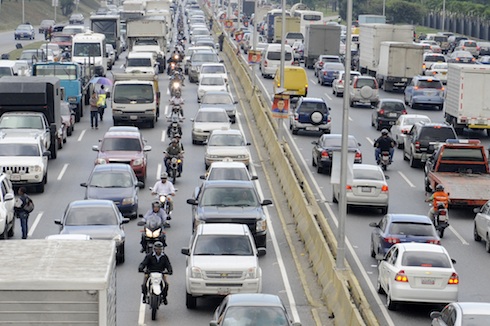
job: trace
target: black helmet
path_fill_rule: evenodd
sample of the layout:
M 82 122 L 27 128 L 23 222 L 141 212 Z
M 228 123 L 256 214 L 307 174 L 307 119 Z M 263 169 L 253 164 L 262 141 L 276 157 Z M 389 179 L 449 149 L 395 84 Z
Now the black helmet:
M 163 249 L 164 247 L 162 242 L 158 241 L 154 243 L 154 248 L 159 248 Z
M 381 132 L 382 135 L 388 135 L 389 133 L 390 132 L 386 129 L 383 129 Z
M 444 186 L 442 184 L 438 184 L 436 187 L 436 191 L 444 191 Z

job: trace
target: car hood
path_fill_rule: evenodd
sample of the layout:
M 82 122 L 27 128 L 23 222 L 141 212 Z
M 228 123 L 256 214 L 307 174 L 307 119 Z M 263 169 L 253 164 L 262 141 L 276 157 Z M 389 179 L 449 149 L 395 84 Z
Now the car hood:
M 228 206 L 204 206 L 206 207 L 201 207 L 198 211 L 201 218 L 205 220 L 208 219 L 227 221 L 235 219 L 240 219 L 257 220 L 261 218 L 263 214 L 262 207 L 250 207 Z
M 247 270 L 251 267 L 258 267 L 257 259 L 255 255 L 250 256 L 222 255 L 192 255 L 192 261 L 190 265 L 198 267 L 203 270 L 208 271 L 212 270 L 235 271 L 240 271 Z
M 20 160 L 18 156 L 9 157 L 3 156 L 1 157 L 0 158 L 0 165 L 3 166 L 15 165 L 16 166 L 32 166 L 42 164 L 42 160 L 40 156 L 31 157 L 23 156 L 21 160 Z
M 206 155 L 214 155 L 225 156 L 229 155 L 230 156 L 247 155 L 249 156 L 250 154 L 247 148 L 243 146 L 207 146 L 206 151 Z
M 132 160 L 140 158 L 144 157 L 143 156 L 143 154 L 138 152 L 126 151 L 109 151 L 105 152 L 99 152 L 98 158 L 102 158 L 113 159 L 128 160 Z
M 105 199 L 115 201 L 120 201 L 124 198 L 133 197 L 133 188 L 119 188 L 121 187 L 113 188 L 102 188 L 92 187 L 88 186 L 86 194 L 87 199 Z
M 124 238 L 125 235 L 123 230 L 122 230 L 116 225 L 90 225 L 86 226 L 65 226 L 59 234 L 85 234 L 91 236 L 95 240 L 112 240 L 115 236 L 120 235 Z
M 208 108 L 206 107 L 213 108 L 222 108 L 226 110 L 227 111 L 236 111 L 236 106 L 233 104 L 201 104 L 200 108 Z
M 205 131 L 225 129 L 229 129 L 230 127 L 230 123 L 228 122 L 194 122 L 193 127 L 193 129 L 199 129 Z

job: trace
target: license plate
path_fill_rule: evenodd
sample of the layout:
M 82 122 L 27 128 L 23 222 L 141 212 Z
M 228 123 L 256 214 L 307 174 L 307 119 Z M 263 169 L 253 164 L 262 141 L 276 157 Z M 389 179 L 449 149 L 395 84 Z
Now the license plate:
M 361 187 L 361 191 L 364 192 L 371 192 L 371 187 Z
M 133 115 L 129 117 L 131 118 L 129 119 L 133 120 L 137 120 L 138 118 L 138 117 Z
M 407 78 L 402 78 L 401 81 L 404 82 L 408 81 Z
M 309 131 L 319 131 L 319 127 L 306 127 L 305 129 Z
M 425 93 L 424 91 L 424 95 L 429 96 L 436 94 L 435 93 L 431 91 L 426 91 Z
M 10 180 L 13 181 L 19 181 L 21 180 L 21 176 L 18 174 L 13 174 L 10 176 Z
M 219 296 L 220 295 L 228 295 L 230 293 L 230 289 L 228 288 L 218 288 L 217 292 Z
M 421 284 L 426 285 L 433 285 L 435 284 L 435 280 L 432 278 L 425 278 L 421 279 Z
M 394 125 L 395 123 L 395 121 L 389 121 L 390 126 L 391 125 Z
M 447 74 L 447 72 L 443 72 L 440 74 L 445 75 Z
M 389 112 L 388 117 L 397 117 L 397 113 L 390 113 Z

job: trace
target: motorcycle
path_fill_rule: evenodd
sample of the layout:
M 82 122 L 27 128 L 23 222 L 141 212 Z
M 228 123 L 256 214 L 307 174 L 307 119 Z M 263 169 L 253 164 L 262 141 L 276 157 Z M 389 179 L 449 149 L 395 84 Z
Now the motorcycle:
M 171 97 L 177 96 L 176 95 L 177 93 L 181 94 L 182 90 L 182 83 L 183 77 L 180 72 L 176 73 L 175 69 L 174 72 L 173 72 L 169 82 L 169 92 Z
M 162 225 L 161 220 L 158 216 L 151 215 L 144 221 L 138 221 L 137 226 L 143 226 L 143 232 L 142 237 L 145 237 L 145 244 L 146 242 L 145 251 L 146 254 L 153 252 L 153 246 L 155 242 L 159 241 L 163 243 L 164 247 L 167 246 L 166 242 L 165 227 L 170 227 L 170 223 L 166 222 Z M 138 215 L 143 219 L 143 215 Z
M 390 155 L 389 151 L 381 151 L 379 163 L 379 165 L 381 165 L 383 171 L 386 171 L 388 166 L 389 165 L 391 164 L 390 159 Z
M 445 205 L 444 203 L 438 203 L 436 209 L 434 209 L 434 217 L 433 222 L 435 227 L 439 234 L 440 238 L 443 238 L 445 229 L 449 226 L 449 221 L 448 210 Z
M 177 115 L 172 115 L 170 124 L 169 125 L 167 129 L 167 135 L 170 139 L 174 138 L 177 134 L 182 134 L 182 128 L 180 124 L 180 120 Z
M 151 312 L 151 316 L 152 320 L 156 320 L 156 313 L 163 301 L 163 293 L 167 284 L 163 280 L 163 273 L 159 272 L 151 272 L 146 283 L 147 290 L 147 296 L 146 301 L 150 306 Z
M 160 203 L 161 208 L 163 209 L 167 216 L 167 220 L 170 220 L 171 218 L 172 211 L 170 209 L 169 201 L 168 197 L 170 197 L 170 195 L 162 194 L 157 194 L 156 201 L 157 199 Z M 153 188 L 151 187 L 148 189 L 153 192 Z
M 180 176 L 181 166 L 183 162 L 182 161 L 182 156 L 183 152 L 181 155 L 168 155 L 165 151 L 165 157 L 167 169 L 167 172 L 173 184 L 175 184 L 176 180 L 177 177 Z

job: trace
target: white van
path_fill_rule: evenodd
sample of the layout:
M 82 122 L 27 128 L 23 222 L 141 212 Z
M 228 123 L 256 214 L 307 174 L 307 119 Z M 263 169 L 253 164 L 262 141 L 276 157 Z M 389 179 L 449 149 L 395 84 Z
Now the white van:
M 269 44 L 264 50 L 262 54 L 260 66 L 260 70 L 263 77 L 268 77 L 273 78 L 277 69 L 280 65 L 281 55 L 281 44 Z M 285 66 L 292 66 L 293 62 L 293 51 L 291 45 L 285 45 Z
M 74 35 L 72 41 L 72 61 L 83 65 L 86 67 L 90 65 L 95 65 L 95 75 L 100 76 L 105 76 L 107 68 L 106 43 L 105 35 L 89 31 L 87 32 Z
M 14 70 L 15 62 L 16 61 L 10 60 L 0 60 L 0 77 L 5 76 L 13 76 L 17 75 Z
M 148 52 L 136 52 L 132 51 L 128 53 L 126 59 L 125 68 L 125 72 L 128 73 L 136 72 L 147 73 L 157 75 L 159 70 L 158 68 L 158 64 L 155 57 L 154 53 Z

